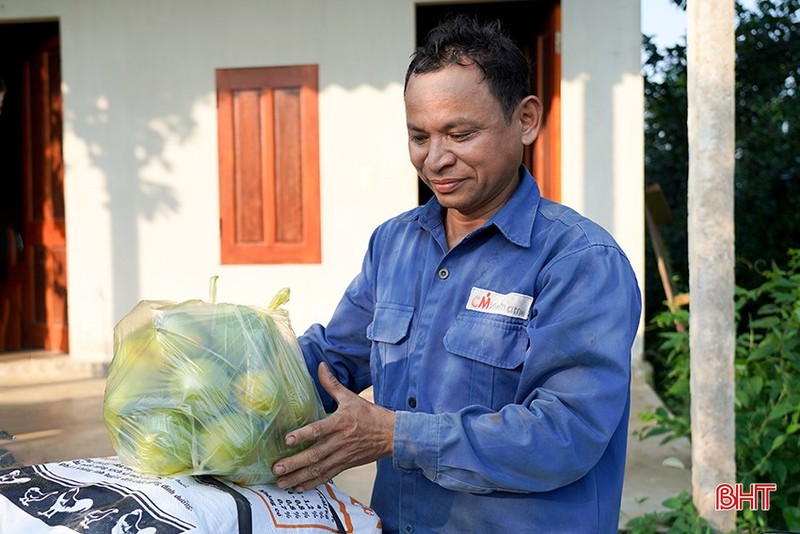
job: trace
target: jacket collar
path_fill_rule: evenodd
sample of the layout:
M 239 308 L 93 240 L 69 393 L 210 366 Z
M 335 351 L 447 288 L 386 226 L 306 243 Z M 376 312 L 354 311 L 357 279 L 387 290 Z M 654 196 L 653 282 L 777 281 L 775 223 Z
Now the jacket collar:
M 525 166 L 519 166 L 520 183 L 503 207 L 486 223 L 485 228 L 491 225 L 495 226 L 508 241 L 522 247 L 530 247 L 532 232 L 536 214 L 540 203 L 541 197 L 537 183 Z M 434 196 L 424 205 L 418 213 L 420 225 L 429 232 L 433 232 L 436 227 L 443 225 L 445 211 Z

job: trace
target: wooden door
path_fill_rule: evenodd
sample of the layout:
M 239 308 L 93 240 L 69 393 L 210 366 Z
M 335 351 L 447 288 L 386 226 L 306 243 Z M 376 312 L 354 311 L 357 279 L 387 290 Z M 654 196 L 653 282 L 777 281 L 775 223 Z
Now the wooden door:
M 68 348 L 66 248 L 62 147 L 62 109 L 59 40 L 57 33 L 45 39 L 22 64 L 23 102 L 23 156 L 24 192 L 23 197 L 25 281 L 23 287 L 23 299 L 22 334 L 24 347 L 66 352 Z
M 561 68 L 560 54 L 561 10 L 560 2 L 553 2 L 547 6 L 547 11 L 537 32 L 534 49 L 524 50 L 534 64 L 532 86 L 535 94 L 541 98 L 544 106 L 543 122 L 537 140 L 526 152 L 524 161 L 535 177 L 541 190 L 542 196 L 560 202 L 561 194 L 561 127 L 560 90 Z

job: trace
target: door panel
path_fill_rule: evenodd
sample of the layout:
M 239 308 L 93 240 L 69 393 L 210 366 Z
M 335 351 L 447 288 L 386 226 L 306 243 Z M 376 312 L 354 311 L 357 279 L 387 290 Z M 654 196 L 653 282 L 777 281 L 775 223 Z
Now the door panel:
M 25 176 L 24 199 L 24 262 L 26 273 L 23 294 L 22 338 L 24 347 L 67 352 L 68 348 L 66 247 L 63 179 L 62 141 L 62 109 L 59 42 L 57 33 L 50 36 L 23 62 L 22 73 L 23 97 L 23 172 Z
M 560 92 L 561 69 L 560 62 L 560 3 L 553 3 L 548 9 L 543 25 L 537 33 L 535 54 L 534 91 L 542 100 L 544 107 L 544 114 L 540 133 L 529 154 L 526 162 L 536 178 L 543 196 L 555 201 L 560 201 L 561 193 L 561 157 Z

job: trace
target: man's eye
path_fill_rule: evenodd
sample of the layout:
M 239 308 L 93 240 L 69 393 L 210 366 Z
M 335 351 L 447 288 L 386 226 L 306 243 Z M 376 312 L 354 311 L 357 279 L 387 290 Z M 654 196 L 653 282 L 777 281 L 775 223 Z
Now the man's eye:
M 422 144 L 428 139 L 424 136 L 419 136 L 411 135 L 410 137 L 409 135 L 409 140 L 411 143 L 419 145 L 420 144 Z
M 470 138 L 472 136 L 473 132 L 457 132 L 455 133 L 449 134 L 451 138 L 456 141 L 463 141 Z

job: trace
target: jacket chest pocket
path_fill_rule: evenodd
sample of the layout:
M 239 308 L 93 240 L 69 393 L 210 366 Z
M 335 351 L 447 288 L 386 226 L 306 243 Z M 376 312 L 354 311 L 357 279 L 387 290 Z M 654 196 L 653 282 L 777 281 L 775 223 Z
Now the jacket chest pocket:
M 455 357 L 452 362 L 459 367 L 458 373 L 467 384 L 461 383 L 459 387 L 468 387 L 469 395 L 468 403 L 481 405 L 497 410 L 514 402 L 529 341 L 524 324 L 500 319 L 486 318 L 470 314 L 460 314 L 445 335 L 443 341 L 445 349 Z
M 372 343 L 372 349 L 370 363 L 376 402 L 380 403 L 384 401 L 384 386 L 387 372 L 391 371 L 394 376 L 399 376 L 395 367 L 403 367 L 407 365 L 408 351 L 408 339 L 415 307 L 398 304 L 386 303 L 377 303 L 374 311 L 373 320 L 366 329 L 366 336 Z

